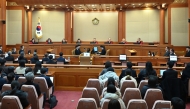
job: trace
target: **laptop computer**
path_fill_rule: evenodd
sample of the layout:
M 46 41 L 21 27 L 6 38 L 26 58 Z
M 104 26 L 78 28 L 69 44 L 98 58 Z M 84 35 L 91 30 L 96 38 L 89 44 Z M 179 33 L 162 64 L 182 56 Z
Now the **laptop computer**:
M 163 72 L 166 70 L 160 70 L 160 76 L 163 76 Z
M 122 61 L 126 61 L 127 60 L 126 55 L 119 55 L 119 60 Z
M 177 61 L 177 56 L 170 56 L 170 61 Z

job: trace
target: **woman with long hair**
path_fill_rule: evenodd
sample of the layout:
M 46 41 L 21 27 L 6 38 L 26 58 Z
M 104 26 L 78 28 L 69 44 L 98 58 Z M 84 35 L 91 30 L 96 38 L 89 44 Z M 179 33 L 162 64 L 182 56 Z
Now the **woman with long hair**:
M 34 71 L 34 75 L 36 75 L 41 74 L 40 69 L 41 71 L 42 65 L 40 61 L 37 61 L 33 70 Z
M 148 76 L 152 75 L 157 76 L 157 74 L 155 70 L 153 69 L 152 64 L 152 63 L 148 61 L 147 63 L 146 61 L 145 69 L 141 70 L 139 74 L 138 75 L 139 79 L 142 80 L 146 79 Z

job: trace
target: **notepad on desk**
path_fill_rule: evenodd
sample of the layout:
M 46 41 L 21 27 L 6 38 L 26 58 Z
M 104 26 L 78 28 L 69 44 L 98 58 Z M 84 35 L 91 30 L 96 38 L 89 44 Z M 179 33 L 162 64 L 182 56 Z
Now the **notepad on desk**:
M 50 79 L 52 82 L 53 84 L 54 77 L 50 77 Z

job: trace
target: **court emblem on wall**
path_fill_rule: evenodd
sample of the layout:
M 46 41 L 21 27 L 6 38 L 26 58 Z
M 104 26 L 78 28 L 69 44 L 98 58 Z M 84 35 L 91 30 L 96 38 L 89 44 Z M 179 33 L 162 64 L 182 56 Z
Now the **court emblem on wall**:
M 42 29 L 41 25 L 40 18 L 38 18 L 38 23 L 36 29 L 36 35 L 37 39 L 43 38 L 42 37 Z
M 92 22 L 94 25 L 98 25 L 99 24 L 99 20 L 96 18 L 95 17 L 92 21 Z

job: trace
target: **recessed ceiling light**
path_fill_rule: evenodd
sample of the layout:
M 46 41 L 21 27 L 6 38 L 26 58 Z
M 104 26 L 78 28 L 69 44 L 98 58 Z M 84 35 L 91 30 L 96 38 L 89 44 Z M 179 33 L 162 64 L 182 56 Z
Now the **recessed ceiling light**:
M 110 5 L 112 5 L 111 3 Z
M 93 4 L 92 6 L 94 6 Z
M 51 5 L 54 6 L 56 5 Z
M 67 6 L 66 4 L 65 6 Z
M 73 6 L 75 6 L 74 4 Z
M 33 5 L 36 6 L 38 5 Z
M 140 3 L 139 5 L 141 5 Z
M 126 3 L 125 5 L 127 5 Z
M 62 6 L 61 4 L 60 6 Z
M 133 3 L 132 5 L 134 5 Z
M 66 8 L 68 8 L 67 6 Z
M 118 5 L 120 5 L 119 3 Z

